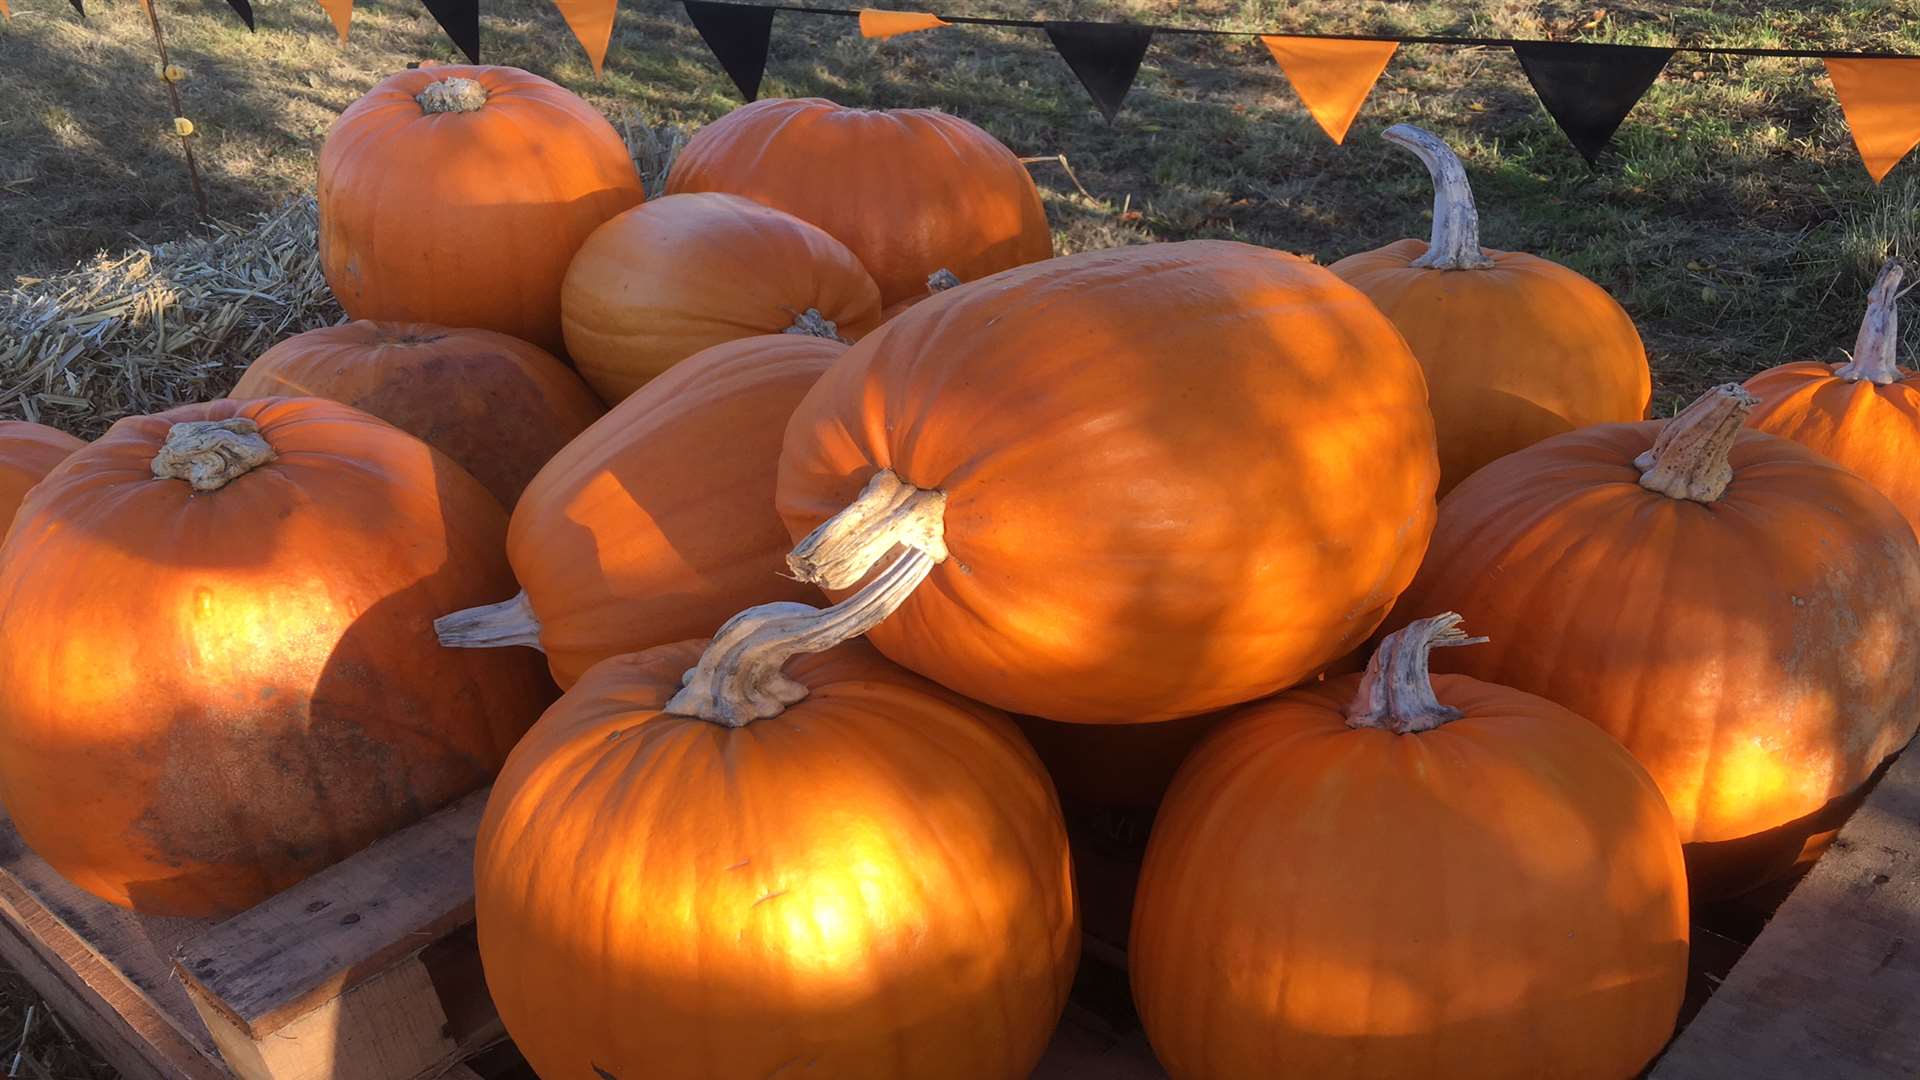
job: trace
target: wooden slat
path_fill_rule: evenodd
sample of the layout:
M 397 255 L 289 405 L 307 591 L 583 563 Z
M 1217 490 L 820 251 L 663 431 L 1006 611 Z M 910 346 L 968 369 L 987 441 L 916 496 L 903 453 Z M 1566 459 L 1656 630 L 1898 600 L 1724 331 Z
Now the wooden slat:
M 342 995 L 343 991 L 392 967 L 473 919 L 472 853 L 486 795 L 484 789 L 194 938 L 176 953 L 176 965 L 203 1013 L 210 1008 L 223 1012 L 232 1025 L 255 1041 L 264 1039 Z
M 1784 903 L 1720 987 L 1651 1072 L 1651 1080 L 1810 1080 L 1862 1080 L 1920 1076 L 1920 753 L 1910 748 L 1890 769 L 1823 858 Z

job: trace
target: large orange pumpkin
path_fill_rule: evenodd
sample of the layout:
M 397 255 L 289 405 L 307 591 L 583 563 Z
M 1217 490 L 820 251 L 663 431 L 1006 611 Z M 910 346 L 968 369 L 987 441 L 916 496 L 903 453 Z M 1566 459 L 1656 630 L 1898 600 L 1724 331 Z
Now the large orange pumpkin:
M 587 240 L 567 273 L 563 300 L 566 342 L 581 373 L 610 406 L 701 349 L 745 337 L 790 332 L 854 341 L 878 324 L 882 305 L 872 278 L 845 246 L 803 220 L 729 194 L 675 195 L 651 201 L 608 222 Z
M 1289 255 L 1230 242 L 1199 241 L 1090 252 L 1004 272 L 924 300 L 853 347 L 803 400 L 788 429 L 778 488 L 779 511 L 801 543 L 789 565 L 838 596 L 899 542 L 943 558 L 925 587 L 870 637 L 889 658 L 956 690 L 1007 710 L 1069 722 L 1140 723 L 1193 715 L 1270 693 L 1312 674 L 1365 639 L 1412 575 L 1431 527 L 1437 468 L 1422 376 L 1397 332 L 1362 295 L 1325 270 Z
M 1134 998 L 1154 1050 L 1174 1080 L 1295 1076 L 1342 1080 L 1536 1080 L 1623 1080 L 1639 1073 L 1672 1033 L 1687 978 L 1689 925 L 1685 870 L 1675 830 L 1655 783 L 1616 742 L 1573 713 L 1531 694 L 1457 675 L 1427 676 L 1429 646 L 1467 643 L 1451 615 L 1416 622 L 1384 641 L 1365 675 L 1328 680 L 1238 710 L 1186 760 L 1155 821 L 1139 883 L 1128 958 Z
M 672 164 L 668 192 L 729 191 L 813 222 L 848 246 L 873 276 L 887 305 L 924 295 L 930 275 L 945 269 L 964 282 L 1052 256 L 1051 232 L 1033 180 L 1015 155 L 991 135 L 961 118 L 923 108 L 877 111 L 841 107 L 825 99 L 764 99 L 737 109 L 696 132 Z
M 1462 163 L 1442 141 L 1411 125 L 1395 125 L 1384 137 L 1414 152 L 1425 162 L 1436 184 L 1432 241 L 1408 239 L 1340 260 L 1330 268 L 1369 296 L 1402 332 L 1426 373 L 1440 454 L 1442 495 L 1487 462 L 1556 434 L 1593 424 L 1643 419 L 1651 396 L 1650 372 L 1642 342 L 1630 318 L 1604 289 L 1564 266 L 1530 254 L 1483 249 L 1479 243 L 1478 216 Z
M 486 782 L 551 696 L 551 685 L 531 658 L 483 656 L 439 648 L 430 628 L 434 614 L 497 594 L 512 581 L 502 547 L 507 515 L 473 477 L 418 440 L 368 415 L 332 402 L 308 398 L 213 402 L 119 421 L 104 437 L 68 458 L 27 496 L 0 556 L 0 794 L 23 839 L 67 879 L 110 902 L 162 915 L 217 916 L 245 908 Z
M 85 445 L 82 440 L 52 427 L 25 421 L 0 421 L 0 539 L 4 538 L 8 526 L 28 491 L 65 458 Z
M 318 396 L 354 406 L 423 439 L 472 473 L 509 510 L 529 481 L 554 454 L 606 411 L 596 397 L 565 365 L 540 348 L 500 333 L 409 323 L 378 323 L 365 320 L 308 331 L 276 344 L 253 362 L 228 396 L 243 399 L 278 396 Z
M 1920 532 L 1920 434 L 1920 380 L 1897 363 L 1898 327 L 1896 306 L 1904 268 L 1896 261 L 1888 261 L 1876 282 L 1850 359 L 1841 365 L 1807 361 L 1780 365 L 1752 377 L 1744 385 L 1759 401 L 1748 422 L 1751 427 L 1795 440 L 1839 462 L 1873 484 L 1893 501 Z
M 532 646 L 543 650 L 556 681 L 568 688 L 592 665 L 615 655 L 713 634 L 729 616 L 753 604 L 818 597 L 816 589 L 785 576 L 784 557 L 791 542 L 773 506 L 775 478 L 785 424 L 799 401 L 846 346 L 806 334 L 744 338 L 700 352 L 625 400 L 556 456 L 527 489 L 512 517 L 506 547 L 523 591 L 509 601 L 446 616 L 437 622 L 442 643 L 459 647 Z
M 475 854 L 479 946 L 490 993 L 514 1042 L 540 1075 L 695 1080 L 813 1074 L 843 1080 L 1026 1080 L 1041 1057 L 1061 1013 L 1078 959 L 1079 927 L 1064 822 L 1040 763 L 1004 716 L 902 671 L 857 642 L 780 667 L 793 652 L 827 649 L 899 601 L 896 585 L 931 566 L 923 556 L 906 556 L 867 593 L 831 610 L 782 603 L 744 612 L 716 637 L 613 658 L 595 667 L 548 712 L 511 757 L 490 798 Z
M 326 279 L 346 312 L 357 319 L 416 321 L 500 331 L 555 352 L 561 348 L 560 287 L 571 257 L 595 227 L 644 199 L 640 178 L 620 136 L 602 116 L 577 96 L 541 77 L 510 67 L 445 65 L 403 71 L 384 80 L 345 110 L 328 133 L 318 160 L 319 250 Z
M 1713 389 L 1673 421 L 1599 426 L 1552 439 L 1490 465 L 1447 496 L 1426 562 L 1386 625 L 1393 628 L 1418 612 L 1457 607 L 1494 643 L 1437 660 L 1444 668 L 1542 695 L 1589 719 L 1623 742 L 1659 781 L 1687 846 L 1695 896 L 1714 899 L 1761 883 L 1789 869 L 1807 838 L 1831 826 L 1831 813 L 1913 734 L 1920 707 L 1920 546 L 1897 508 L 1859 476 L 1792 441 L 1739 427 L 1754 400 L 1735 383 Z

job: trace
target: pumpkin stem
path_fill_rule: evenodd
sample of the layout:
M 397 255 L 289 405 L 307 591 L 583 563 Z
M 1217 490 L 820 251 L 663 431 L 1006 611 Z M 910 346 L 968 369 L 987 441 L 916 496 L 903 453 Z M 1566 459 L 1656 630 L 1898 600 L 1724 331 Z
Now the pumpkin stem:
M 666 703 L 665 712 L 702 719 L 734 729 L 778 714 L 807 695 L 806 687 L 782 673 L 783 664 L 795 654 L 822 652 L 868 631 L 896 611 L 938 562 L 925 551 L 910 549 L 865 587 L 839 603 L 823 609 L 792 602 L 777 602 L 753 607 L 730 618 L 713 637 L 695 667 L 683 674 L 683 687 Z
M 786 561 L 795 578 L 831 589 L 851 588 L 898 544 L 927 554 L 935 565 L 949 557 L 944 540 L 945 492 L 916 488 L 885 468 L 876 473 L 855 501 L 817 527 L 794 546 Z
M 152 461 L 151 468 L 155 478 L 186 480 L 195 491 L 208 492 L 217 490 L 257 467 L 276 460 L 275 450 L 259 433 L 259 425 L 250 418 L 234 417 L 215 421 L 192 421 L 173 424 L 163 445 Z
M 1905 269 L 1899 261 L 1891 259 L 1883 267 L 1869 293 L 1869 304 L 1848 362 L 1835 369 L 1835 375 L 1848 381 L 1869 381 L 1879 386 L 1901 381 L 1902 376 L 1897 363 L 1898 326 L 1897 301 L 1904 294 L 1898 289 Z
M 1470 270 L 1491 268 L 1495 262 L 1481 250 L 1477 209 L 1463 164 L 1447 144 L 1427 131 L 1408 124 L 1396 124 L 1382 133 L 1385 139 L 1412 152 L 1426 165 L 1434 186 L 1433 226 L 1428 251 L 1410 264 L 1415 267 L 1445 270 Z
M 796 316 L 794 323 L 781 332 L 788 334 L 796 334 L 814 336 L 850 344 L 846 339 L 840 336 L 835 321 L 826 319 L 818 309 L 810 308 Z
M 1433 648 L 1462 646 L 1488 642 L 1488 637 L 1470 637 L 1459 626 L 1463 616 L 1452 611 L 1417 621 L 1384 638 L 1371 657 L 1354 701 L 1347 709 L 1347 726 L 1355 728 L 1378 728 L 1402 735 L 1431 730 L 1464 715 L 1458 710 L 1439 701 L 1432 685 L 1429 658 Z
M 1738 383 L 1727 383 L 1712 388 L 1663 426 L 1652 448 L 1635 458 L 1634 466 L 1641 470 L 1640 486 L 1670 497 L 1705 503 L 1715 502 L 1724 492 L 1733 475 L 1728 456 L 1743 424 L 1759 400 Z
M 429 84 L 414 98 L 425 114 L 450 113 L 471 113 L 479 110 L 486 104 L 488 97 L 486 90 L 475 80 L 459 77 L 449 77 Z
M 527 593 L 523 589 L 513 599 L 459 611 L 435 619 L 433 624 L 440 645 L 453 648 L 485 648 L 525 646 L 545 652 L 540 641 L 541 624 L 530 603 Z
M 953 288 L 958 287 L 962 283 L 958 276 L 948 269 L 941 268 L 929 275 L 926 282 L 929 295 L 935 295 Z

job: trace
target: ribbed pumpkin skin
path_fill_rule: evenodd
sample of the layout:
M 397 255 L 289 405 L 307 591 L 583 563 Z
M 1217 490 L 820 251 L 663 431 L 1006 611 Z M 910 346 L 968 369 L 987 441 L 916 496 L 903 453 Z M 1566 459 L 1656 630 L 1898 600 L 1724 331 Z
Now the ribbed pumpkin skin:
M 0 539 L 4 538 L 8 526 L 28 491 L 65 458 L 86 445 L 84 441 L 52 427 L 25 421 L 0 421 Z
M 805 221 L 732 195 L 700 194 L 655 199 L 609 222 L 588 239 L 567 274 L 563 302 L 567 345 L 580 372 L 610 406 L 701 349 L 746 337 L 784 332 L 809 308 L 836 324 L 840 337 L 854 341 L 880 322 L 880 297 L 872 278 L 845 246 Z
M 1445 499 L 1425 564 L 1382 630 L 1392 631 L 1423 612 L 1456 609 L 1489 644 L 1437 652 L 1433 667 L 1527 690 L 1562 704 L 1622 740 L 1660 784 L 1695 864 L 1694 894 L 1711 898 L 1758 884 L 1789 867 L 1804 841 L 1824 826 L 1803 819 L 1857 788 L 1881 761 L 1908 741 L 1920 712 L 1920 548 L 1896 508 L 1861 478 L 1792 441 L 1744 430 L 1730 451 L 1733 480 L 1719 500 L 1709 504 L 1671 498 L 1640 488 L 1633 458 L 1652 447 L 1660 422 L 1601 426 L 1557 437 L 1486 467 Z
M 417 440 L 365 414 L 318 398 L 212 402 L 119 421 L 105 436 L 69 458 L 29 495 L 0 554 L 0 641 L 0 796 L 25 841 L 65 877 L 105 900 L 154 914 L 206 917 L 242 910 L 486 782 L 553 693 L 534 656 L 484 654 L 439 647 L 430 624 L 436 615 L 512 591 L 503 547 L 505 512 L 467 473 Z M 195 494 L 185 481 L 154 479 L 149 464 L 175 421 L 252 417 L 280 456 L 216 491 Z
M 659 712 L 705 644 L 694 641 L 615 658 L 597 666 L 553 707 L 514 753 L 491 795 L 475 855 L 478 937 L 489 989 L 511 1036 L 540 1075 L 705 1080 L 811 1073 L 849 1080 L 1025 1080 L 1041 1056 L 1063 1007 L 1079 954 L 1079 929 L 1064 825 L 1041 766 L 1004 716 L 910 676 L 859 643 L 790 662 L 786 671 L 813 692 L 780 716 L 735 729 Z
M 280 396 L 316 396 L 338 401 L 374 415 L 427 442 L 465 468 L 510 511 L 531 478 L 562 447 L 605 412 L 603 405 L 572 371 L 545 350 L 501 333 L 410 323 L 361 321 L 308 331 L 274 345 L 251 364 L 228 397 L 240 399 Z
M 1452 675 L 1433 679 L 1439 700 L 1466 713 L 1440 729 L 1408 735 L 1347 727 L 1342 713 L 1360 684 L 1352 675 L 1238 710 L 1186 760 L 1155 821 L 1134 906 L 1129 967 L 1135 1001 L 1156 1054 L 1175 1080 L 1296 1076 L 1343 1080 L 1537 1080 L 1618 1080 L 1635 1075 L 1670 1036 L 1685 989 L 1689 928 L 1685 871 L 1674 828 L 1655 785 L 1618 745 L 1577 716 L 1530 695 Z
M 514 513 L 508 535 L 508 556 L 542 626 L 540 640 L 555 679 L 566 688 L 597 662 L 615 655 L 711 634 L 736 612 L 764 602 L 818 602 L 818 590 L 787 577 L 784 558 L 792 543 L 772 505 L 784 425 L 800 400 L 846 346 L 806 335 L 771 335 L 733 341 L 699 353 L 621 403 L 568 446 L 537 476 Z
M 966 281 L 1053 256 L 1051 233 L 1036 187 L 1020 160 L 994 137 L 963 119 L 927 109 L 878 110 L 843 108 L 823 98 L 761 100 L 740 108 L 697 131 L 674 161 L 667 184 L 669 193 L 715 191 L 741 195 L 814 223 L 848 246 L 875 278 L 886 305 L 926 293 L 928 275 L 945 268 Z
M 910 484 L 946 492 L 945 537 L 952 555 L 870 638 L 890 659 L 969 696 L 1015 712 L 1078 723 L 1140 723 L 1197 714 L 1261 696 L 1305 678 L 1365 639 L 1412 575 L 1432 526 L 1437 468 L 1420 370 L 1392 327 L 1362 295 L 1323 269 L 1281 253 L 1228 242 L 1196 241 L 1084 253 L 1006 272 L 927 299 L 857 344 L 806 396 L 789 426 L 779 474 L 779 511 L 796 539 L 852 501 L 877 468 L 889 468 Z
M 560 286 L 573 253 L 596 227 L 644 198 L 640 178 L 618 132 L 585 101 L 544 78 L 510 67 L 448 65 L 402 71 L 381 82 L 342 113 L 327 136 L 318 161 L 319 249 L 326 279 L 346 312 L 356 319 L 414 321 L 497 330 L 553 351 L 561 349 Z M 477 112 L 426 114 L 414 98 L 431 83 L 450 78 L 474 79 L 488 91 L 488 102 Z
M 1834 376 L 1834 365 L 1812 361 L 1780 365 L 1752 377 L 1744 386 L 1761 401 L 1747 420 L 1750 427 L 1794 440 L 1830 458 L 1863 477 L 1890 498 L 1920 533 L 1920 472 L 1913 465 L 1920 456 L 1920 386 L 1913 382 L 1913 373 L 1901 368 L 1902 381 L 1879 386 L 1868 380 L 1850 381 Z
M 1529 254 L 1482 249 L 1497 265 L 1481 270 L 1436 270 L 1409 265 L 1429 250 L 1425 241 L 1405 238 L 1380 249 L 1344 258 L 1329 268 L 1368 295 L 1399 328 L 1426 373 L 1442 468 L 1440 495 L 1490 461 L 1554 435 L 1596 424 L 1642 420 L 1652 395 L 1650 373 L 1642 341 L 1626 312 L 1599 286 L 1564 266 Z

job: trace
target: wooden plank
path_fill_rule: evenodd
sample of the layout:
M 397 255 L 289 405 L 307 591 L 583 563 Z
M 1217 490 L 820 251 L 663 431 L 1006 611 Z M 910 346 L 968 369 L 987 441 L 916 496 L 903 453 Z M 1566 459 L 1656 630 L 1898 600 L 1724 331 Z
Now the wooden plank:
M 257 1040 L 195 986 L 189 993 L 230 1067 L 243 1080 L 408 1080 L 441 1075 L 464 1055 L 447 1033 L 447 1019 L 424 965 L 411 956 Z
M 1920 1076 L 1920 752 L 1907 752 L 1896 762 L 1842 831 L 1832 847 L 1782 905 L 1714 995 L 1651 1071 L 1651 1080 L 1808 1080 L 1861 1080 Z
M 348 989 L 393 967 L 473 919 L 473 847 L 487 792 L 479 791 L 183 944 L 174 959 L 202 1014 L 212 1007 L 252 1040 L 262 1040 L 340 997 Z

